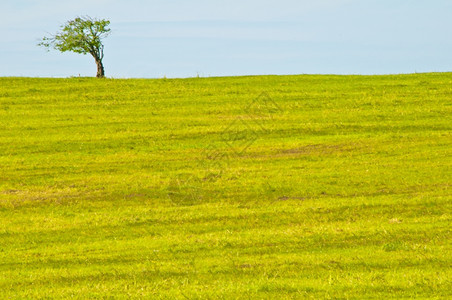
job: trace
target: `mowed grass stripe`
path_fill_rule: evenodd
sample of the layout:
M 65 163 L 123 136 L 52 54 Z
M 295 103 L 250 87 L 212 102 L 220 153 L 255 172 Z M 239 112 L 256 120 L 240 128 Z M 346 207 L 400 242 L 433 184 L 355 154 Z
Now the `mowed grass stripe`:
M 452 298 L 451 247 L 452 73 L 425 74 L 370 76 L 303 75 L 299 76 L 255 76 L 222 78 L 97 80 L 89 78 L 48 79 L 38 78 L 0 78 L 0 298 L 179 298 L 265 298 Z M 263 102 L 262 93 L 270 98 Z

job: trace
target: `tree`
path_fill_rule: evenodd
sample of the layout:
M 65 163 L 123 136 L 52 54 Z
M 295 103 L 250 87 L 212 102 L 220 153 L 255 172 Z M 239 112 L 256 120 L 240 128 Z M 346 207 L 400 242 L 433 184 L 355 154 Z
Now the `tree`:
M 50 49 L 52 48 L 61 52 L 69 51 L 85 55 L 89 53 L 93 56 L 97 66 L 97 73 L 96 77 L 103 78 L 105 75 L 104 67 L 102 62 L 104 55 L 104 45 L 102 41 L 105 38 L 110 34 L 110 30 L 108 27 L 111 21 L 103 19 L 97 19 L 86 16 L 87 17 L 78 17 L 61 26 L 61 30 L 54 35 L 48 37 L 44 37 L 38 45 Z

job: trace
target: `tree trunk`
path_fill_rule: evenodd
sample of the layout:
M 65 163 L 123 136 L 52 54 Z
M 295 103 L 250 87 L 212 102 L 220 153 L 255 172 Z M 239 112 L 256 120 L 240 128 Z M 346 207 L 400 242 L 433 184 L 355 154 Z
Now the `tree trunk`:
M 98 59 L 96 59 L 97 71 L 96 77 L 98 78 L 102 78 L 105 77 L 105 73 L 104 68 L 102 62 L 102 60 Z

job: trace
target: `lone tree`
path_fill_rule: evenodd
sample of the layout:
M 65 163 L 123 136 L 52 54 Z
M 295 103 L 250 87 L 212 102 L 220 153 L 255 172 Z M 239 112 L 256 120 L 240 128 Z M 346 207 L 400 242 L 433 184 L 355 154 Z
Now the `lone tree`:
M 105 73 L 102 61 L 104 56 L 104 47 L 102 40 L 110 34 L 110 30 L 108 27 L 111 21 L 103 19 L 97 19 L 86 16 L 87 17 L 78 17 L 61 26 L 61 30 L 54 35 L 48 37 L 44 37 L 38 45 L 49 49 L 53 48 L 62 52 L 71 51 L 85 55 L 89 53 L 93 56 L 97 66 L 97 73 L 96 77 L 101 78 L 105 77 Z

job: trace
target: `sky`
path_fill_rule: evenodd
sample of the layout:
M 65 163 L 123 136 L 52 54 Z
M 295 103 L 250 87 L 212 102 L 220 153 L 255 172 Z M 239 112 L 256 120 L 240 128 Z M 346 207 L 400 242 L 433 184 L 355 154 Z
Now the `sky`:
M 64 77 L 77 76 L 95 76 L 96 66 L 92 57 L 73 53 L 48 52 L 36 45 L 43 36 L 55 33 L 65 22 L 78 16 L 87 16 L 110 19 L 112 33 L 105 41 L 105 53 L 104 64 L 107 77 L 128 78 L 196 77 L 275 74 L 389 74 L 452 71 L 452 0 L 237 0 L 71 0 L 0 0 L 0 76 Z

